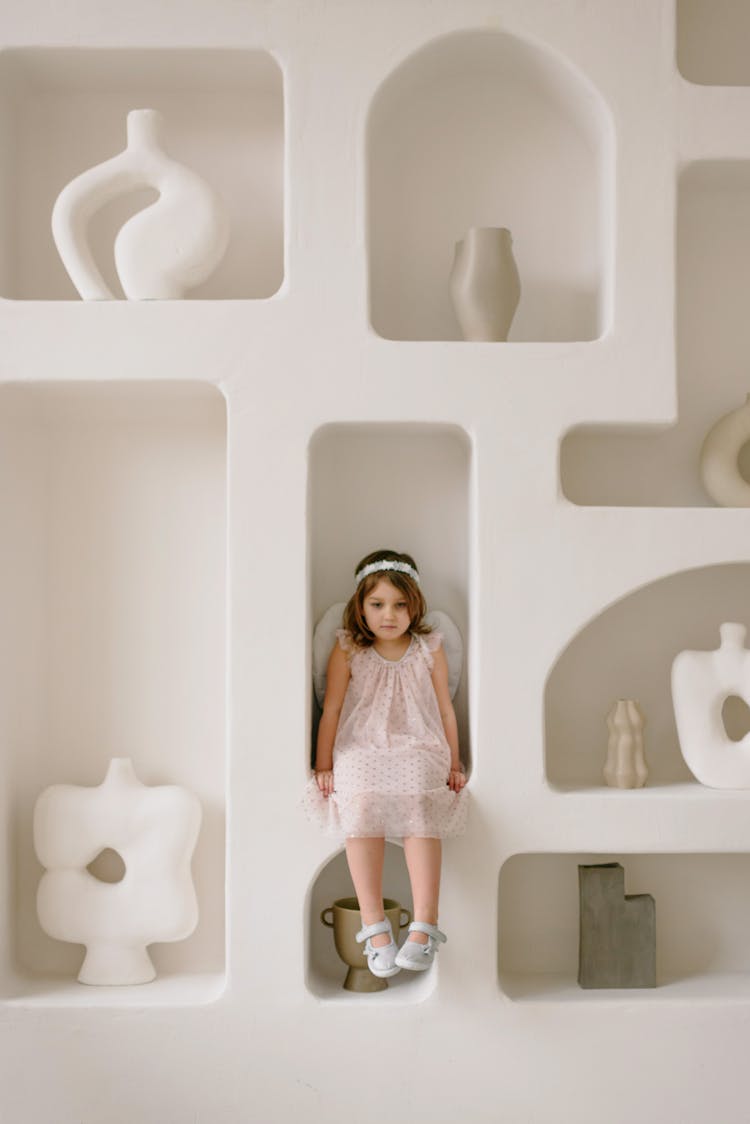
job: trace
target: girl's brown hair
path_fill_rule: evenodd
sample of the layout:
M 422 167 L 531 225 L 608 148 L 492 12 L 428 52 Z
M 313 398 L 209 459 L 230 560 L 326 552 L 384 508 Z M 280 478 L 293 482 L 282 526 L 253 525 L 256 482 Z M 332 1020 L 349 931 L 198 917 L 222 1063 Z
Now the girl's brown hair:
M 346 606 L 343 617 L 344 628 L 350 632 L 354 644 L 359 647 L 370 647 L 376 639 L 366 624 L 364 612 L 364 599 L 381 579 L 386 579 L 404 596 L 410 616 L 410 632 L 420 635 L 428 634 L 432 629 L 423 620 L 427 610 L 426 603 L 419 585 L 409 574 L 394 570 L 373 571 L 360 581 L 355 592 Z M 369 554 L 359 562 L 355 569 L 355 575 L 364 567 L 380 562 L 405 562 L 417 571 L 417 566 L 411 555 L 384 549 Z

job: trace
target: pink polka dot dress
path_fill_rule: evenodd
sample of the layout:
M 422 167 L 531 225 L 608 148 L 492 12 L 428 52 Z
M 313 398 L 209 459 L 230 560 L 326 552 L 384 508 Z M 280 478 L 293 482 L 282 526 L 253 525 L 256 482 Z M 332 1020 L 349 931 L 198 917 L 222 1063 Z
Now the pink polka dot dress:
M 425 636 L 412 635 L 409 648 L 399 661 L 387 660 L 372 647 L 356 648 L 348 631 L 337 631 L 338 643 L 349 657 L 351 676 L 342 707 L 333 751 L 334 793 L 326 799 L 320 792 L 313 776 L 308 785 L 305 804 L 311 817 L 328 834 L 343 837 L 448 837 L 462 833 L 466 820 L 466 792 L 455 793 L 447 786 L 451 756 L 431 678 L 433 654 L 443 642 L 437 631 Z

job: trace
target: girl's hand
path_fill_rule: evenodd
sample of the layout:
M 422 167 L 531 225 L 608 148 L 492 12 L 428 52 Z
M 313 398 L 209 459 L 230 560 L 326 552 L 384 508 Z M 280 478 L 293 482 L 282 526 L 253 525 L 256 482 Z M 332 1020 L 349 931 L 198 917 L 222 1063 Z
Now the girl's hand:
M 451 768 L 449 775 L 448 784 L 449 788 L 455 792 L 460 792 L 466 784 L 466 777 L 463 769 L 459 767 L 460 768 Z
M 334 779 L 333 770 L 316 770 L 315 776 L 319 789 L 326 799 L 334 792 Z

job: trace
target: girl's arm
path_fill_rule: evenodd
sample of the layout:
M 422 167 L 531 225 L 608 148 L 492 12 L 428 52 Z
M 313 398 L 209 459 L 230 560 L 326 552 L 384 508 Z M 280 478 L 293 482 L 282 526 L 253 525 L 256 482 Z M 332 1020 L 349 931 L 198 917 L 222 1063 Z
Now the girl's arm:
M 451 790 L 459 792 L 467 781 L 460 762 L 457 722 L 449 691 L 448 680 L 448 663 L 442 646 L 433 653 L 433 668 L 431 676 L 447 741 L 451 751 L 450 773 L 448 783 Z
M 328 662 L 326 688 L 322 715 L 319 726 L 317 739 L 315 772 L 318 785 L 324 796 L 329 796 L 333 790 L 333 777 L 332 768 L 333 748 L 341 711 L 351 675 L 348 658 L 337 643 L 332 652 Z

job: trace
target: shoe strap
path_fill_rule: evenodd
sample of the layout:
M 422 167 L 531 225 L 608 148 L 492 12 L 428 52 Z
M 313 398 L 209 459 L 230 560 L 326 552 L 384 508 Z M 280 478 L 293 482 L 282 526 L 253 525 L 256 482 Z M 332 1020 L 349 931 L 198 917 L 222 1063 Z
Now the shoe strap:
M 359 944 L 374 936 L 384 933 L 388 933 L 392 935 L 392 928 L 389 920 L 386 918 L 383 920 L 364 927 L 356 934 L 355 939 Z
M 447 943 L 447 938 L 436 926 L 426 922 L 414 921 L 409 926 L 409 932 L 420 932 L 426 934 L 434 940 L 441 943 Z

